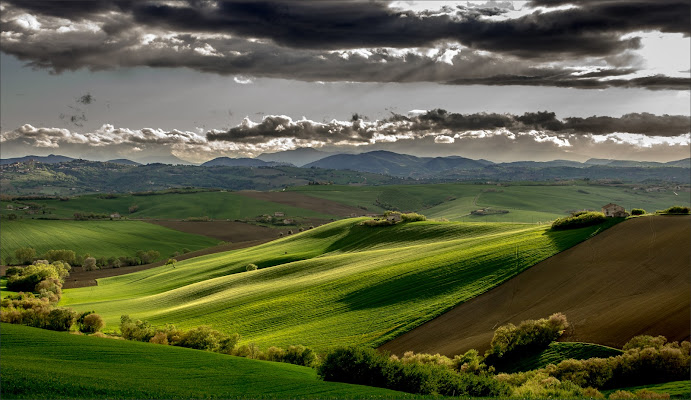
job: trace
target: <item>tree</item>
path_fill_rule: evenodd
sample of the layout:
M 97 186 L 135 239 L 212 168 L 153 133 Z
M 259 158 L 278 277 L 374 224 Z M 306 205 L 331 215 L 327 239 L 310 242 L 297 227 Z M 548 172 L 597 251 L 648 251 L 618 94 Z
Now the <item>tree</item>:
M 36 256 L 36 251 L 32 248 L 20 248 L 15 250 L 15 257 L 18 263 L 26 265 L 31 263 Z
M 246 265 L 246 271 L 256 271 L 258 268 L 256 264 L 251 264 L 253 263 Z
M 93 313 L 91 313 L 84 318 L 82 323 L 82 327 L 80 330 L 85 333 L 92 333 L 99 332 L 105 325 L 105 323 L 100 315 Z
M 635 208 L 631 210 L 631 215 L 642 215 L 646 214 L 646 211 L 643 209 L 637 208 Z
M 165 265 L 168 266 L 173 266 L 171 267 L 175 268 L 175 264 L 177 261 L 177 260 L 173 258 L 169 258 L 171 259 L 168 259 Z

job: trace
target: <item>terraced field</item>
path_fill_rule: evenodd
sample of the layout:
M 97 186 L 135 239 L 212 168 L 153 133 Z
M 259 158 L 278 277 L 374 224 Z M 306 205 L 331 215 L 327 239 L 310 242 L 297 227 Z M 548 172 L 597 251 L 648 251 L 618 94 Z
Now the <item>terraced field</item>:
M 575 246 L 540 263 L 502 285 L 455 308 L 443 315 L 385 344 L 382 349 L 398 354 L 409 350 L 450 355 L 461 353 L 472 348 L 483 350 L 488 348 L 496 326 L 544 317 L 556 312 L 563 312 L 571 323 L 564 340 L 593 343 L 620 348 L 633 337 L 639 335 L 663 335 L 671 341 L 688 340 L 691 321 L 691 283 L 689 279 L 689 261 L 691 257 L 691 216 L 649 216 L 628 220 L 579 245 Z
M 87 253 L 95 257 L 107 257 L 134 256 L 138 250 L 158 250 L 163 258 L 186 249 L 197 250 L 218 244 L 218 240 L 204 236 L 180 232 L 175 230 L 139 221 L 72 221 L 50 220 L 25 220 L 3 221 L 0 232 L 1 254 L 3 261 L 9 256 L 14 257 L 15 249 L 23 247 L 33 247 L 39 256 L 51 249 L 68 249 L 82 255 Z
M 239 332 L 246 342 L 254 342 L 262 346 L 302 344 L 321 350 L 341 345 L 359 344 L 376 345 L 381 344 L 504 282 L 529 267 L 587 238 L 603 227 L 592 227 L 568 231 L 551 232 L 545 227 L 522 224 L 496 224 L 419 222 L 379 228 L 359 226 L 360 218 L 340 221 L 256 247 L 200 257 L 180 262 L 174 267 L 160 267 L 127 275 L 99 280 L 99 286 L 66 290 L 61 304 L 80 310 L 95 310 L 105 317 L 109 329 L 116 328 L 120 315 L 125 314 L 157 324 L 174 323 L 184 328 L 207 324 L 225 332 Z M 259 265 L 260 270 L 244 272 L 248 263 Z
M 258 398 L 385 399 L 420 398 L 406 393 L 365 386 L 320 381 L 314 369 L 288 364 L 254 360 L 190 349 L 152 344 L 73 335 L 16 325 L 0 324 L 0 336 L 2 344 L 2 399 L 21 398 L 38 399 L 67 398 L 112 399 L 147 399 Z

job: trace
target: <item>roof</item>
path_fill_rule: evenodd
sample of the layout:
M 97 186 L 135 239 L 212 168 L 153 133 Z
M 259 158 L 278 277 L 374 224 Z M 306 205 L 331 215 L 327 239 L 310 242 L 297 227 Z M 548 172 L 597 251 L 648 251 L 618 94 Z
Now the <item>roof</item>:
M 623 208 L 623 207 L 614 203 L 610 203 L 602 207 L 603 208 L 618 207 Z

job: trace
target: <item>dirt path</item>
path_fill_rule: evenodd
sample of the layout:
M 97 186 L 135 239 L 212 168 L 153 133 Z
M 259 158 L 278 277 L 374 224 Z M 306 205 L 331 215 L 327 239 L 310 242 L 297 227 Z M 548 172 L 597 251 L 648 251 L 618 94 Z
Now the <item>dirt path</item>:
M 163 260 L 158 262 L 144 265 L 115 268 L 109 268 L 92 271 L 82 271 L 81 267 L 75 267 L 68 278 L 67 277 L 63 286 L 65 289 L 83 287 L 94 286 L 98 285 L 96 279 L 98 279 L 115 276 L 123 275 L 164 265 L 167 260 Z M 182 254 L 175 259 L 180 261 L 204 255 L 249 247 L 265 243 L 273 239 L 264 238 L 264 239 L 255 240 L 233 243 L 229 243 L 183 254 Z
M 238 191 L 237 194 L 256 199 L 264 200 L 306 209 L 326 214 L 344 217 L 349 217 L 352 213 L 356 216 L 364 215 L 367 212 L 361 209 L 329 200 L 313 197 L 299 193 L 293 192 L 269 192 L 247 191 Z
M 572 326 L 561 340 L 589 342 L 620 347 L 632 337 L 640 334 L 663 335 L 670 340 L 684 340 L 689 338 L 691 322 L 691 218 L 684 216 L 653 216 L 628 220 L 591 239 L 541 262 L 504 284 L 463 304 L 380 347 L 395 354 L 409 351 L 455 355 L 474 347 L 483 352 L 488 348 L 495 328 L 510 322 L 516 324 L 523 320 L 545 317 L 556 312 L 564 312 Z

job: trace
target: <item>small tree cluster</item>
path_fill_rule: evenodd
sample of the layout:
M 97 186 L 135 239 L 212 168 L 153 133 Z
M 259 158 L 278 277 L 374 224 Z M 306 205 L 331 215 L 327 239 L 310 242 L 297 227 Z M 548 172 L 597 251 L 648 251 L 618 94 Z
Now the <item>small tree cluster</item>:
M 53 306 L 47 298 L 40 298 L 35 296 L 31 293 L 20 292 L 19 294 L 6 296 L 0 303 L 0 322 L 28 325 L 34 327 L 59 331 L 68 331 L 71 327 L 76 317 L 76 313 L 71 308 L 57 308 Z
M 71 250 L 62 249 L 60 250 L 49 250 L 45 253 L 44 258 L 51 262 L 57 261 L 61 261 L 66 263 L 73 264 L 75 263 L 77 258 L 75 252 Z
M 669 208 L 664 210 L 658 211 L 658 213 L 665 214 L 680 214 L 682 215 L 691 213 L 691 209 L 690 207 L 682 206 L 673 206 Z
M 253 264 L 251 263 L 246 266 L 246 271 L 256 271 L 258 268 L 256 264 Z
M 552 224 L 552 229 L 557 230 L 573 229 L 588 226 L 597 225 L 607 220 L 604 214 L 600 212 L 578 212 L 569 217 L 556 219 Z
M 416 213 L 402 213 L 401 216 L 402 221 L 407 222 L 426 221 L 426 217 L 424 215 Z
M 547 318 L 536 320 L 527 320 L 522 322 L 517 326 L 510 323 L 496 329 L 488 351 L 486 353 L 487 362 L 491 364 L 499 364 L 513 358 L 546 348 L 549 344 L 561 336 L 569 325 L 564 315 L 560 313 L 556 313 Z
M 631 211 L 631 215 L 635 215 L 633 216 L 640 215 L 645 215 L 646 213 L 647 212 L 643 209 L 637 208 L 633 208 Z
M 14 251 L 16 261 L 18 264 L 23 265 L 31 264 L 35 257 L 36 257 L 36 253 L 35 249 L 31 248 L 19 248 Z

